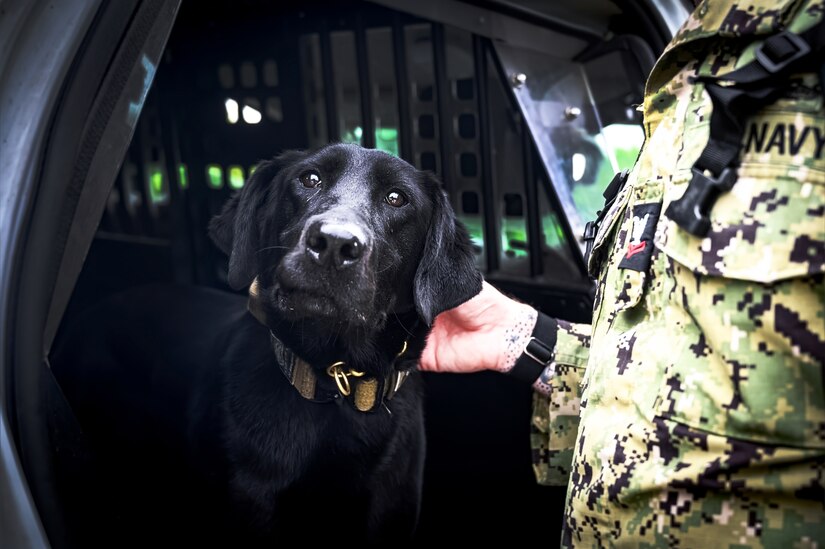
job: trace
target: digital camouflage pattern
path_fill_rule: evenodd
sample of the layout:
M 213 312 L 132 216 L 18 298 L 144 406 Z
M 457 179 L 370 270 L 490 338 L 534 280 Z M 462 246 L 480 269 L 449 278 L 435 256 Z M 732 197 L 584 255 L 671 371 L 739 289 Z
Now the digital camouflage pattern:
M 548 380 L 553 389 L 547 397 L 537 394 L 534 403 L 532 445 L 534 449 L 534 470 L 539 484 L 562 485 L 567 483 L 579 423 L 581 379 L 587 363 L 587 352 L 591 337 L 591 326 L 584 324 L 574 324 L 558 319 L 558 338 L 554 351 L 555 371 L 552 379 Z
M 701 84 L 691 84 L 691 75 L 723 74 L 750 61 L 763 37 L 785 27 L 799 33 L 823 18 L 825 0 L 743 1 L 734 3 L 716 0 L 700 4 L 659 59 L 649 78 L 643 108 L 647 139 L 644 149 L 598 233 L 589 267 L 599 280 L 591 340 L 588 327 L 560 323 L 551 397 L 536 395 L 533 428 L 535 468 L 540 483 L 569 482 L 562 545 L 581 547 L 744 547 L 785 548 L 825 546 L 825 153 L 825 114 L 821 87 L 815 74 L 795 75 L 784 97 L 747 121 L 738 180 L 732 191 L 721 196 L 711 211 L 712 229 L 704 239 L 689 235 L 664 216 L 668 204 L 684 194 L 692 167 L 708 140 L 711 103 Z

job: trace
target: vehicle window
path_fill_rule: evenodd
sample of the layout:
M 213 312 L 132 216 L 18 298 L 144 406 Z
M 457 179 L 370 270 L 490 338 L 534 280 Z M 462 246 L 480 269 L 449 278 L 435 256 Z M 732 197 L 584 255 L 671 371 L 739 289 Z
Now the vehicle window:
M 554 189 L 576 236 L 580 236 L 587 221 L 593 218 L 603 204 L 602 192 L 617 171 L 631 167 L 645 138 L 622 69 L 622 60 L 609 55 L 599 59 L 598 65 L 587 68 L 581 64 L 553 57 L 549 54 L 523 50 L 496 43 L 495 48 L 507 73 L 512 80 L 516 98 L 535 138 L 537 147 L 551 178 Z M 599 102 L 608 104 L 616 93 L 626 106 L 617 113 L 610 112 L 610 118 L 603 118 Z

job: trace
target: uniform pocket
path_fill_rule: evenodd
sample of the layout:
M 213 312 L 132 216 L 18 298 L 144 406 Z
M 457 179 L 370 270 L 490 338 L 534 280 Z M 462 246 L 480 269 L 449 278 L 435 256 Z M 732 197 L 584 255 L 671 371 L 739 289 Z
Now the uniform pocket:
M 825 129 L 825 119 L 798 113 L 796 126 L 788 118 L 787 112 L 759 118 L 769 120 L 770 124 L 756 121 L 749 124 L 750 128 L 763 128 L 760 139 L 747 138 L 736 184 L 732 190 L 719 196 L 710 214 L 711 229 L 704 239 L 690 235 L 668 219 L 656 237 L 656 245 L 671 257 L 700 275 L 709 275 L 764 283 L 825 272 L 825 159 L 823 153 L 824 139 Z M 683 195 L 690 179 L 690 172 L 686 170 L 679 175 L 665 193 L 665 207 Z
M 825 172 L 816 165 L 783 165 L 773 162 L 743 164 L 733 190 L 720 196 L 710 213 L 711 229 L 705 239 L 690 235 L 664 216 L 654 242 L 664 255 L 669 273 L 665 322 L 674 329 L 671 356 L 656 405 L 659 415 L 706 431 L 746 440 L 811 448 L 825 448 L 825 391 L 823 375 L 825 348 Z M 686 173 L 665 191 L 664 208 L 684 193 L 689 177 Z

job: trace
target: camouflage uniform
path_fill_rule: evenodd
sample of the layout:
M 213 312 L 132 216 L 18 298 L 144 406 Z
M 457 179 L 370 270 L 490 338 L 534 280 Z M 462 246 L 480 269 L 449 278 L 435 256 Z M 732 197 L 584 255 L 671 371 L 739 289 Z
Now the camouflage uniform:
M 692 237 L 663 215 L 669 203 L 684 194 L 694 164 L 708 140 L 711 103 L 701 84 L 691 84 L 692 74 L 722 74 L 751 61 L 763 37 L 784 27 L 798 33 L 822 19 L 825 0 L 745 0 L 735 3 L 713 1 L 700 4 L 659 59 L 648 80 L 644 105 L 645 147 L 598 233 L 589 267 L 599 281 L 592 328 L 560 322 L 550 398 L 536 394 L 533 427 L 535 468 L 539 483 L 568 483 L 562 545 L 580 547 L 824 547 L 825 543 L 825 282 L 825 118 L 821 88 L 815 74 L 796 75 L 784 98 L 754 115 L 747 123 L 737 184 L 719 198 L 711 212 L 712 227 L 706 238 Z M 649 266 L 639 270 L 631 264 L 647 239 Z

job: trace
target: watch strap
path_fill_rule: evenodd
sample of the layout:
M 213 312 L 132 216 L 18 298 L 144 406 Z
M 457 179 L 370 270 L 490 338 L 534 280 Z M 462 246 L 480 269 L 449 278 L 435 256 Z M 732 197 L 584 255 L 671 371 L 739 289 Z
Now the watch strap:
M 553 360 L 558 328 L 556 320 L 537 310 L 537 319 L 529 341 L 523 353 L 516 361 L 513 367 L 508 373 L 517 378 L 532 384 L 536 381 L 544 370 Z

